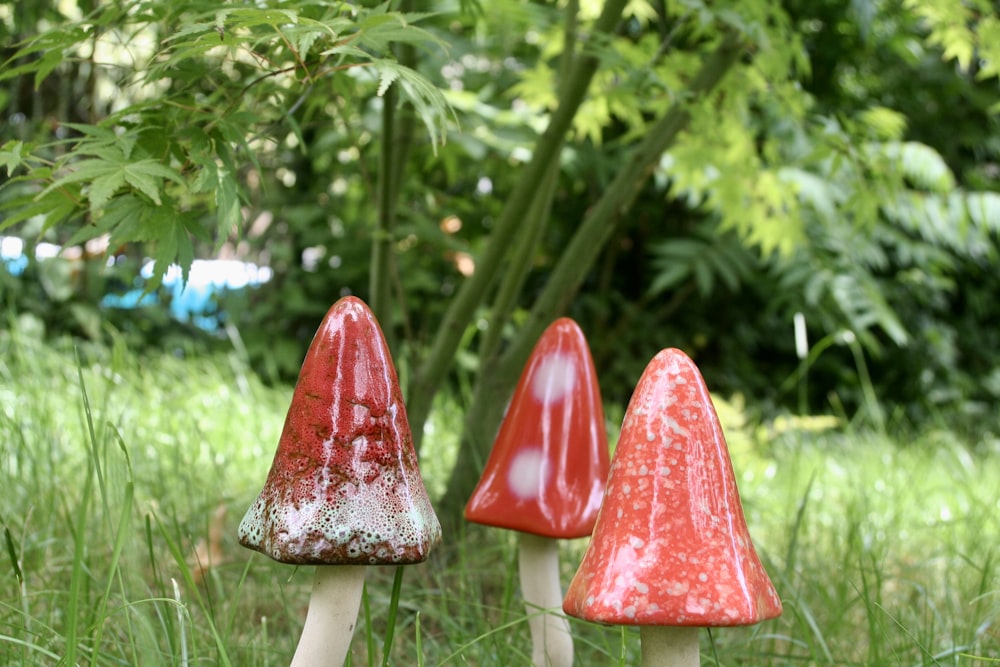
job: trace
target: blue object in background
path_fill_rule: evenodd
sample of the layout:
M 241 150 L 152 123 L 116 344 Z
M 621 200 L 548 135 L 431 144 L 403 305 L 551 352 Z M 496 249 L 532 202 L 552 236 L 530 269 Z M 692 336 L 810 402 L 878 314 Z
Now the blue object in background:
M 235 260 L 195 260 L 190 269 L 187 281 L 184 281 L 180 267 L 172 264 L 167 270 L 162 280 L 163 288 L 170 293 L 170 310 L 174 318 L 180 321 L 190 321 L 201 329 L 212 330 L 218 328 L 220 316 L 216 297 L 228 290 L 238 290 L 257 286 L 270 280 L 272 273 L 270 268 Z M 153 272 L 153 262 L 148 262 L 141 270 L 142 278 L 149 279 Z
M 220 312 L 217 297 L 228 290 L 237 290 L 258 286 L 269 281 L 273 273 L 270 268 L 236 260 L 194 260 L 185 282 L 179 265 L 168 266 L 159 291 L 145 292 L 145 281 L 152 277 L 154 265 L 152 261 L 145 263 L 134 282 L 135 287 L 121 294 L 105 294 L 99 303 L 103 308 L 134 309 L 159 305 L 161 292 L 169 295 L 169 307 L 172 317 L 183 322 L 189 322 L 202 329 L 212 331 L 217 329 L 224 314 Z M 28 259 L 24 252 L 24 241 L 15 237 L 0 237 L 0 258 L 10 275 L 21 276 L 28 265 Z M 41 243 L 36 246 L 36 258 L 42 260 L 57 256 L 61 248 L 52 244 Z
M 143 288 L 136 288 L 122 294 L 107 294 L 102 297 L 100 304 L 103 307 L 123 309 L 131 309 L 152 306 L 159 303 L 159 296 L 155 293 L 144 293 Z
M 0 259 L 4 264 L 7 271 L 14 276 L 19 276 L 23 274 L 28 264 L 28 258 L 21 253 L 21 248 L 17 247 L 15 254 L 15 245 L 7 242 L 9 237 L 5 237 L 0 245 Z
M 28 259 L 24 252 L 24 242 L 21 238 L 6 236 L 0 236 L 0 259 L 4 264 L 7 271 L 14 276 L 22 276 L 28 265 Z M 61 249 L 60 247 L 50 243 L 38 243 L 35 248 L 36 259 L 47 259 L 57 256 Z

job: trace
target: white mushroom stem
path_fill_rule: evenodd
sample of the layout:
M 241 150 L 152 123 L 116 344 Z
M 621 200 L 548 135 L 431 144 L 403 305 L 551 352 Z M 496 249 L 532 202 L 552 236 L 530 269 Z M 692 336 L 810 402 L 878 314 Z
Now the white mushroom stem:
M 328 566 L 316 566 L 313 589 L 303 630 L 290 667 L 342 667 L 349 650 L 357 619 L 367 567 L 358 565 Z
M 529 626 L 533 645 L 532 662 L 535 667 L 571 667 L 573 660 L 573 643 L 568 620 L 561 611 L 563 597 L 559 575 L 558 546 L 557 540 L 521 532 L 519 542 L 519 564 L 521 591 L 529 616 Z
M 640 626 L 640 635 L 642 659 L 641 667 L 698 667 L 700 663 L 699 627 Z

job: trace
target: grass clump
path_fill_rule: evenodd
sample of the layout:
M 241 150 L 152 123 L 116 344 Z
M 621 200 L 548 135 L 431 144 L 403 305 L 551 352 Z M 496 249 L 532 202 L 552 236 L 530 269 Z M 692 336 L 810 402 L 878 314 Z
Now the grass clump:
M 767 563 L 785 605 L 785 614 L 768 629 L 754 652 L 774 664 L 932 665 L 965 665 L 976 656 L 983 660 L 1000 658 L 1000 569 L 996 566 L 1000 550 L 1000 469 L 987 453 L 976 454 L 945 432 L 928 433 L 901 444 L 882 435 L 849 432 L 791 433 L 772 443 L 768 456 L 733 462 L 742 473 L 741 488 L 754 539 L 764 546 Z
M 228 356 L 187 362 L 169 355 L 139 360 L 121 346 L 73 348 L 70 344 L 47 346 L 24 325 L 0 334 L 0 476 L 3 480 L 0 512 L 9 576 L 0 603 L 0 665 L 37 665 L 61 660 L 69 664 L 179 664 L 207 659 L 216 664 L 245 664 L 242 653 L 275 649 L 258 645 L 234 619 L 253 604 L 238 597 L 240 589 L 204 567 L 204 559 L 213 515 L 217 524 L 236 498 L 241 505 L 257 481 L 246 474 L 271 458 L 286 400 L 281 392 L 265 389 Z M 223 557 L 237 579 L 243 574 L 227 548 Z
M 137 358 L 120 343 L 109 348 L 40 342 L 28 322 L 0 333 L 0 573 L 0 665 L 78 664 L 85 665 L 283 665 L 292 655 L 305 615 L 312 573 L 276 563 L 235 545 L 234 528 L 266 477 L 291 393 L 290 387 L 266 388 L 232 354 L 184 359 L 171 355 Z M 761 625 L 702 633 L 704 665 L 983 665 L 1000 661 L 1000 472 L 993 444 L 962 444 L 946 431 L 922 433 L 903 442 L 864 431 L 788 429 L 777 435 L 737 422 L 731 435 L 734 463 L 751 532 L 786 608 L 782 618 Z M 523 665 L 531 662 L 527 620 L 518 589 L 515 535 L 470 524 L 449 536 L 427 563 L 406 567 L 393 620 L 394 568 L 369 568 L 365 605 L 351 655 L 351 665 L 383 664 L 385 634 L 391 624 L 395 637 L 386 665 Z M 579 665 L 639 665 L 637 631 L 572 621 Z M 428 489 L 442 491 L 463 415 L 451 402 L 437 407 L 422 454 Z M 563 580 L 568 582 L 586 546 L 585 539 L 563 545 Z

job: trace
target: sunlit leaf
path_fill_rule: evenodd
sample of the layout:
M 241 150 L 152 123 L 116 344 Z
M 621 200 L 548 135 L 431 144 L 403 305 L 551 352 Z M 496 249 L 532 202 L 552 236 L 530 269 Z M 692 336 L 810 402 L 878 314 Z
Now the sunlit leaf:
M 399 71 L 395 69 L 383 68 L 380 73 L 379 84 L 376 93 L 379 97 L 384 96 L 389 87 L 399 76 Z
M 949 166 L 938 152 L 925 144 L 914 142 L 890 142 L 880 148 L 886 156 L 895 161 L 906 177 L 914 181 L 917 186 L 934 192 L 946 192 L 955 187 L 955 178 Z
M 23 163 L 23 155 L 24 143 L 19 140 L 8 140 L 0 150 L 0 166 L 5 167 L 9 176 L 13 175 L 14 171 Z
M 863 111 L 860 115 L 860 120 L 874 131 L 878 138 L 886 140 L 897 140 L 901 138 L 907 127 L 907 118 L 901 113 L 883 106 L 876 106 Z
M 87 191 L 90 204 L 92 210 L 100 209 L 109 201 L 113 194 L 123 186 L 126 180 L 125 171 L 123 170 L 116 170 L 93 179 L 90 183 Z

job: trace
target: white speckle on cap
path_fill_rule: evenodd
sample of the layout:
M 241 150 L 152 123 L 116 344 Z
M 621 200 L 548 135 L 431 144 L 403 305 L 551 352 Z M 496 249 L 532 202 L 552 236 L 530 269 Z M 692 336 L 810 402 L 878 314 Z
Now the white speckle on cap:
M 669 582 L 664 589 L 668 595 L 677 596 L 683 595 L 687 593 L 690 587 L 688 583 L 684 582 L 677 581 L 673 582 Z
M 664 424 L 671 429 L 674 434 L 681 436 L 687 436 L 689 432 L 674 419 L 668 416 L 663 418 Z

